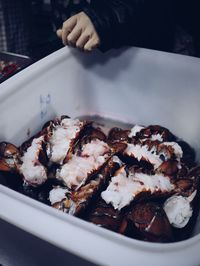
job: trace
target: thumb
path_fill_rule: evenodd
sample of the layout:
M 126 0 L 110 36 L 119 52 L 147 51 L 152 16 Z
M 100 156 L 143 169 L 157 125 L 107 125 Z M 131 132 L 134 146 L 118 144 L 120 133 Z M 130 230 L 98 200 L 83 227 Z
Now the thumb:
M 62 29 L 58 29 L 56 32 L 57 36 L 60 38 L 62 38 Z

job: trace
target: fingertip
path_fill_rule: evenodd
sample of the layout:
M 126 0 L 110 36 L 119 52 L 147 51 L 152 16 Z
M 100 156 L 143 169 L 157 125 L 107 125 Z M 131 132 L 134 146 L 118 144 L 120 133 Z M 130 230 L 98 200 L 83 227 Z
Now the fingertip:
M 89 46 L 85 45 L 84 48 L 85 51 L 91 51 L 92 50 L 91 46 Z
M 85 52 L 91 52 L 93 49 L 93 47 L 90 42 L 89 42 L 85 44 L 84 49 Z
M 60 38 L 62 38 L 62 29 L 58 29 L 56 32 L 57 36 Z

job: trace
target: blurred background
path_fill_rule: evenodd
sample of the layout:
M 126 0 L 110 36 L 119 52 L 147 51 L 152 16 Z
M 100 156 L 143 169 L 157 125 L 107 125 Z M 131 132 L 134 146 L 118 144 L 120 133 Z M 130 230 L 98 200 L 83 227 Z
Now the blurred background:
M 61 26 L 63 22 L 72 15 L 81 11 L 86 2 L 91 2 L 86 0 L 17 0 L 0 0 L 0 51 L 10 52 L 28 56 L 32 58 L 33 61 L 37 61 L 41 58 L 62 47 L 62 43 L 57 37 L 55 31 Z M 196 9 L 198 1 L 192 0 L 191 1 L 185 0 L 176 0 L 174 3 L 175 14 L 177 22 L 175 26 L 176 35 L 173 52 L 177 53 L 195 56 L 199 56 L 199 45 L 195 45 L 193 36 L 196 35 L 200 36 L 197 32 L 199 30 L 196 25 L 194 12 L 198 13 Z
M 79 12 L 87 2 L 86 0 L 16 0 L 0 0 L 0 83 L 1 83 L 11 76 L 32 63 L 63 47 L 62 43 L 58 38 L 56 34 L 56 29 L 60 28 L 65 20 L 71 16 Z
M 104 5 L 105 3 L 109 5 L 109 2 L 90 0 L 4 0 L 0 0 L 0 83 L 32 63 L 37 61 L 55 51 L 63 47 L 61 40 L 56 36 L 56 30 L 62 27 L 63 22 L 73 15 L 82 11 L 85 6 L 90 4 L 97 5 L 97 3 Z M 200 57 L 200 17 L 198 12 L 200 4 L 200 0 L 165 0 L 164 2 L 166 7 L 169 8 L 170 16 L 164 25 L 156 22 L 155 27 L 160 28 L 161 32 L 167 35 L 165 39 L 166 45 L 165 51 L 186 55 Z M 155 0 L 149 0 L 148 4 L 152 7 L 150 13 L 154 17 L 153 13 L 158 15 L 158 17 L 162 17 L 162 13 L 159 14 L 160 10 L 158 6 L 159 1 Z M 148 25 L 148 18 L 143 17 L 142 24 Z M 112 6 L 119 5 L 122 1 L 112 2 Z M 169 36 L 173 36 L 173 40 L 169 40 L 166 28 L 168 28 Z M 172 42 L 172 48 L 168 49 L 168 43 Z M 148 43 L 144 43 L 143 47 L 149 48 Z M 170 20 L 173 26 L 167 25 Z M 158 42 L 163 38 L 158 36 Z M 156 28 L 151 31 L 156 33 Z M 134 0 L 137 4 L 140 0 Z
M 44 0 L 34 0 L 30 1 L 24 0 L 0 0 L 0 51 L 15 53 L 28 56 L 32 58 L 35 61 L 62 47 L 62 43 L 58 39 L 56 35 L 56 29 L 60 27 L 65 20 L 72 15 L 79 12 L 84 4 L 85 0 Z

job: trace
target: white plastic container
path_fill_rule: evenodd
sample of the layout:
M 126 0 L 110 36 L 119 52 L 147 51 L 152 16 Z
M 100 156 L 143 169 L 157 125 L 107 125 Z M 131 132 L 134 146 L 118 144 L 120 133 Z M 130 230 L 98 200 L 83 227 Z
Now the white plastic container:
M 135 48 L 114 51 L 104 54 L 98 52 L 87 54 L 64 48 L 29 67 L 0 85 L 0 140 L 6 140 L 19 145 L 31 135 L 35 134 L 47 120 L 59 115 L 66 114 L 73 117 L 88 115 L 98 115 L 109 118 L 130 123 L 148 124 L 159 124 L 169 128 L 172 132 L 181 137 L 195 148 L 200 159 L 200 121 L 199 117 L 200 109 L 200 60 L 195 58 Z M 69 251 L 90 261 L 102 265 L 147 265 L 196 266 L 200 264 L 200 221 L 198 221 L 193 238 L 184 241 L 170 244 L 158 244 L 148 243 L 131 239 L 98 227 L 74 217 L 69 216 L 0 185 L 0 218 L 5 220 L 57 246 Z

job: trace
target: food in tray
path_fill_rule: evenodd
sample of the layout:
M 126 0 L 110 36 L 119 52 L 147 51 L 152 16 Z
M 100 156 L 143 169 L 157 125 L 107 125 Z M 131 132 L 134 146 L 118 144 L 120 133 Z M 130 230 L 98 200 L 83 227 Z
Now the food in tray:
M 2 80 L 10 76 L 18 70 L 20 69 L 20 66 L 15 62 L 9 61 L 7 62 L 3 60 L 1 60 L 0 63 L 0 81 L 2 78 Z
M 107 135 L 90 121 L 86 121 L 63 116 L 45 124 L 39 133 L 18 147 L 10 143 L 0 142 L 0 174 L 4 179 L 4 184 L 22 193 L 47 204 L 66 213 L 76 216 L 100 226 L 132 238 L 156 242 L 168 242 L 177 241 L 189 237 L 193 228 L 198 209 L 197 203 L 200 168 L 195 161 L 195 153 L 189 145 L 175 136 L 167 129 L 158 125 L 145 127 L 146 126 L 134 125 L 131 129 L 111 128 Z

